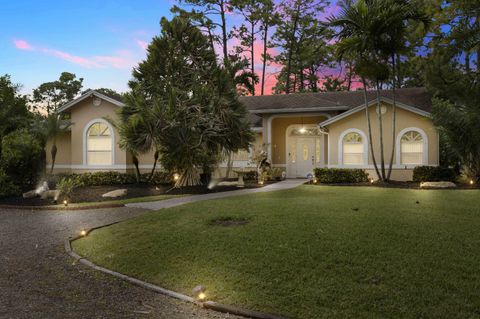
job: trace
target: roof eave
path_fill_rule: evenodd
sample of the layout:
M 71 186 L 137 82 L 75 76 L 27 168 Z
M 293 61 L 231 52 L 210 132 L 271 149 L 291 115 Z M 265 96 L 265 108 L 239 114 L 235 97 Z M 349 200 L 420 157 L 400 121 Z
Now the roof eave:
M 319 123 L 319 126 L 322 127 L 327 126 L 351 115 L 365 109 L 365 105 L 363 104 L 331 118 L 323 122 Z M 397 107 L 407 110 L 425 117 L 430 117 L 431 113 L 420 109 L 416 107 L 409 105 L 396 101 L 395 103 Z M 380 101 L 388 103 L 393 105 L 393 100 L 385 97 L 380 97 Z M 372 105 L 377 103 L 377 98 L 368 103 L 368 107 L 372 106 Z
M 307 112 L 328 111 L 336 111 L 347 110 L 350 108 L 346 106 L 336 106 L 334 107 L 321 107 L 299 108 L 292 108 L 270 109 L 265 109 L 249 110 L 250 113 L 255 114 L 262 114 L 283 113 L 290 113 Z
M 59 113 L 66 111 L 68 109 L 84 100 L 93 95 L 117 106 L 122 107 L 126 105 L 124 103 L 109 97 L 105 95 L 94 90 L 90 90 L 79 97 L 67 103 L 60 107 L 57 111 Z

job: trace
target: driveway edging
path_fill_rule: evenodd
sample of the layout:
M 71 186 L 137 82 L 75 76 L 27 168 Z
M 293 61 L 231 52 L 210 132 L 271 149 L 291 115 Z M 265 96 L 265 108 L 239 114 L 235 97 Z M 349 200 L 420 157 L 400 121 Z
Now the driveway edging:
M 66 239 L 64 244 L 66 253 L 80 263 L 97 271 L 99 271 L 131 283 L 146 289 L 177 299 L 194 304 L 201 307 L 219 312 L 232 314 L 249 318 L 262 319 L 290 319 L 287 317 L 255 311 L 234 306 L 227 305 L 212 301 L 201 302 L 197 301 L 192 297 L 149 283 L 97 265 L 89 260 L 79 255 L 74 251 L 73 251 L 71 243 L 76 240 L 84 237 L 95 230 L 113 225 L 120 222 L 115 222 L 104 225 L 88 229 L 84 236 L 80 235 Z

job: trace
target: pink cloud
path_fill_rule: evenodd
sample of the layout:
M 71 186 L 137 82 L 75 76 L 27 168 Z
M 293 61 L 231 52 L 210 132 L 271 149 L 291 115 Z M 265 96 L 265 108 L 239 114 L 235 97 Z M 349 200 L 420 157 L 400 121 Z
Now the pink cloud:
M 90 59 L 82 57 L 69 54 L 69 53 L 58 50 L 57 50 L 42 48 L 41 51 L 42 52 L 48 55 L 59 58 L 68 62 L 82 66 L 88 68 L 101 67 L 101 65 L 94 61 Z
M 32 50 L 34 49 L 27 41 L 19 39 L 20 40 L 13 40 L 14 44 L 17 49 L 24 50 Z
M 138 46 L 144 50 L 147 50 L 149 44 L 147 42 L 140 40 L 136 39 L 138 40 L 135 40 Z

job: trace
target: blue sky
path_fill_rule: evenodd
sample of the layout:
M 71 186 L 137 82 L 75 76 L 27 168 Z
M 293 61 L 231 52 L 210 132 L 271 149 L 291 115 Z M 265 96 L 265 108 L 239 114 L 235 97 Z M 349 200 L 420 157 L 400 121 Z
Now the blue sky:
M 84 78 L 84 88 L 108 87 L 121 91 L 126 90 L 132 67 L 145 57 L 145 45 L 155 35 L 159 33 L 159 21 L 162 16 L 170 16 L 169 10 L 173 2 L 166 0 L 151 0 L 129 1 L 125 0 L 65 1 L 38 1 L 16 0 L 3 2 L 0 23 L 0 74 L 11 74 L 14 82 L 24 84 L 23 92 L 28 93 L 43 82 L 55 80 L 63 70 Z
M 17 0 L 3 2 L 0 18 L 0 74 L 11 74 L 13 82 L 23 84 L 22 92 L 28 94 L 41 83 L 56 80 L 63 71 L 71 72 L 84 79 L 84 88 L 93 88 L 106 87 L 121 91 L 127 90 L 127 83 L 130 78 L 132 68 L 145 58 L 146 46 L 153 36 L 160 34 L 159 21 L 162 16 L 171 17 L 170 7 L 178 2 L 174 0 L 93 0 L 77 1 L 65 0 L 61 1 L 47 0 Z M 238 23 L 238 18 L 229 15 L 229 23 Z M 271 80 L 275 81 L 272 73 Z

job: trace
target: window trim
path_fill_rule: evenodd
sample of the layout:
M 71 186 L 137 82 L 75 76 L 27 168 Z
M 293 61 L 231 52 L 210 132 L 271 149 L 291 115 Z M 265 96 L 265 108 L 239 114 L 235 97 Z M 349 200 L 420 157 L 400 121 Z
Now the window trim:
M 351 128 L 342 132 L 339 137 L 338 144 L 338 166 L 342 168 L 362 168 L 368 166 L 368 159 L 369 161 L 368 154 L 368 140 L 366 134 L 361 130 L 355 128 Z M 343 161 L 343 141 L 345 137 L 345 136 L 350 133 L 356 133 L 360 135 L 362 139 L 363 149 L 363 163 L 358 165 L 344 164 Z
M 115 165 L 115 132 L 112 125 L 107 121 L 105 119 L 97 118 L 90 121 L 84 126 L 83 135 L 83 165 L 89 167 L 93 166 L 98 167 L 109 167 Z M 107 125 L 111 133 L 111 139 L 112 149 L 111 153 L 112 159 L 112 163 L 107 165 L 89 164 L 87 159 L 88 155 L 87 142 L 88 138 L 87 133 L 88 135 L 88 131 L 92 125 L 97 123 L 101 123 Z
M 428 137 L 426 133 L 422 129 L 415 127 L 407 127 L 402 130 L 397 134 L 396 143 L 395 148 L 396 146 L 396 162 L 398 166 L 409 168 L 413 168 L 417 166 L 424 165 L 428 165 L 429 146 L 428 141 Z M 405 133 L 412 131 L 419 133 L 422 137 L 423 141 L 423 146 L 422 163 L 418 164 L 401 164 L 401 139 Z

